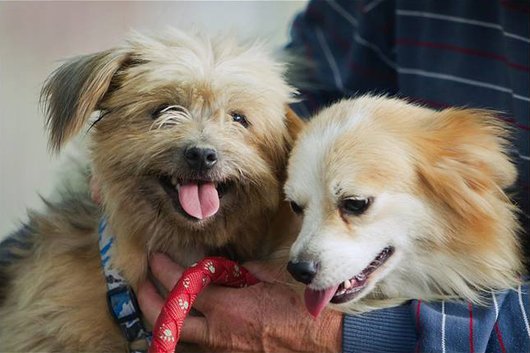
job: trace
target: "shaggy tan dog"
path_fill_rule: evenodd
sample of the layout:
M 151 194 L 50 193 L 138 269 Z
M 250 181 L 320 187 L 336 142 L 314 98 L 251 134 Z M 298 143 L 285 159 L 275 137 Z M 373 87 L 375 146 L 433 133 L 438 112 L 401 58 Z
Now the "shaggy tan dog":
M 516 179 L 516 170 L 508 155 L 507 127 L 487 111 L 464 109 L 448 109 L 438 112 L 395 99 L 365 96 L 360 98 L 342 101 L 324 110 L 312 119 L 300 136 L 290 158 L 285 191 L 295 211 L 304 217 L 302 228 L 291 250 L 290 272 L 300 281 L 308 285 L 305 294 L 306 306 L 315 316 L 330 302 L 343 311 L 361 311 L 394 304 L 413 298 L 428 300 L 452 297 L 461 297 L 473 302 L 481 302 L 480 292 L 515 286 L 522 271 L 516 209 L 504 192 Z
M 296 223 L 292 221 L 288 205 L 284 203 L 281 189 L 285 176 L 287 154 L 301 123 L 295 115 L 286 111 L 294 90 L 283 81 L 283 69 L 260 44 L 240 46 L 228 38 L 209 39 L 204 36 L 175 31 L 159 37 L 134 36 L 121 47 L 103 52 L 74 59 L 59 68 L 50 78 L 43 89 L 53 150 L 59 150 L 66 141 L 83 129 L 96 110 L 100 115 L 90 129 L 90 153 L 91 165 L 101 184 L 103 208 L 92 203 L 87 190 L 74 190 L 63 195 L 60 203 L 48 203 L 46 211 L 31 214 L 29 224 L 11 239 L 9 251 L 17 260 L 1 268 L 0 351 L 116 352 L 128 350 L 128 343 L 108 312 L 105 281 L 100 262 L 97 227 L 101 217 L 105 215 L 115 238 L 112 262 L 134 289 L 148 275 L 148 255 L 161 250 L 183 265 L 187 265 L 206 255 L 224 255 L 242 261 L 266 256 L 279 247 Z

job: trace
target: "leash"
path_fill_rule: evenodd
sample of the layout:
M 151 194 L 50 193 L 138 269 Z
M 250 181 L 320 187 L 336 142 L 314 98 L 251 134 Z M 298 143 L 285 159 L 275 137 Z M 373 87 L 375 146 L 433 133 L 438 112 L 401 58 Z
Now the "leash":
M 186 269 L 177 283 L 168 296 L 157 321 L 152 336 L 144 327 L 135 293 L 118 270 L 112 267 L 111 259 L 113 251 L 112 247 L 114 238 L 104 216 L 100 221 L 98 228 L 101 263 L 107 286 L 107 300 L 109 311 L 119 326 L 129 345 L 129 353 L 146 353 L 146 350 L 133 348 L 144 341 L 143 345 L 149 347 L 149 353 L 173 353 L 179 340 L 183 323 L 199 293 L 211 283 L 232 287 L 245 287 L 260 282 L 244 268 L 232 261 L 221 257 L 208 257 Z
M 185 319 L 199 293 L 207 286 L 211 283 L 234 287 L 245 287 L 260 282 L 245 269 L 234 262 L 221 257 L 207 257 L 185 270 L 183 274 L 168 296 L 160 314 L 156 321 L 151 345 L 149 349 L 149 353 L 173 353 L 180 338 L 181 330 Z

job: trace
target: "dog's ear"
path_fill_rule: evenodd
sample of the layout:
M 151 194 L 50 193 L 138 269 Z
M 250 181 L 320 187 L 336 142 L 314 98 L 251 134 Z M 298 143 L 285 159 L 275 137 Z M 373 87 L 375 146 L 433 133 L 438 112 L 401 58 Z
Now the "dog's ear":
M 300 118 L 287 104 L 285 110 L 285 125 L 286 133 L 284 133 L 283 142 L 283 146 L 277 150 L 277 152 L 274 157 L 274 162 L 277 167 L 279 180 L 283 183 L 286 179 L 288 157 L 300 132 L 301 132 L 305 125 L 305 121 Z
M 504 198 L 503 189 L 512 185 L 516 179 L 516 169 L 509 156 L 509 145 L 510 130 L 504 122 L 494 116 L 492 112 L 483 110 L 463 109 L 449 109 L 433 114 L 433 119 L 426 121 L 425 129 L 418 145 L 423 157 L 419 162 L 419 176 L 423 184 L 429 192 L 439 200 L 443 200 L 449 208 L 466 218 L 476 215 L 482 215 L 489 213 L 489 207 L 486 201 L 492 194 Z
M 286 115 L 286 125 L 290 140 L 289 143 L 291 148 L 294 142 L 305 125 L 305 121 L 300 118 L 289 106 L 287 106 Z
M 114 50 L 110 50 L 99 53 L 74 58 L 57 69 L 47 80 L 41 92 L 41 98 L 46 116 L 46 125 L 50 133 L 50 147 L 57 152 L 67 140 L 80 131 L 109 89 L 113 77 L 128 58 L 128 54 L 124 51 Z

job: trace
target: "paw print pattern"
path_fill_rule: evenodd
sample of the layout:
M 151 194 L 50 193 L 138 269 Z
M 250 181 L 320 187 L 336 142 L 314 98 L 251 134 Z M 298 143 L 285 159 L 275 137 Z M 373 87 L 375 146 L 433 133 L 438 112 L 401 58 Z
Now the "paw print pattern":
M 183 273 L 177 290 L 170 293 L 162 310 L 161 316 L 164 322 L 158 323 L 158 327 L 154 327 L 153 338 L 151 345 L 151 351 L 156 352 L 173 352 L 180 337 L 180 330 L 185 318 L 192 306 L 198 294 L 210 283 L 224 284 L 234 287 L 245 287 L 250 284 L 257 282 L 244 268 L 226 259 L 211 257 L 213 258 L 206 258 L 193 265 Z
M 160 333 L 158 337 L 163 341 L 166 342 L 174 342 L 175 340 L 175 338 L 171 330 L 166 325 L 162 324 L 162 328 Z
M 240 267 L 237 265 L 236 264 L 233 268 L 233 276 L 237 278 L 238 277 L 240 277 L 241 273 Z
M 183 281 L 183 285 L 187 290 L 190 286 L 191 282 L 189 278 L 185 278 Z
M 184 300 L 181 298 L 178 299 L 178 304 L 181 309 L 185 311 L 189 308 L 189 304 L 187 300 Z
M 216 270 L 214 264 L 210 261 L 209 261 L 205 263 L 204 268 L 210 272 L 210 273 L 214 274 Z

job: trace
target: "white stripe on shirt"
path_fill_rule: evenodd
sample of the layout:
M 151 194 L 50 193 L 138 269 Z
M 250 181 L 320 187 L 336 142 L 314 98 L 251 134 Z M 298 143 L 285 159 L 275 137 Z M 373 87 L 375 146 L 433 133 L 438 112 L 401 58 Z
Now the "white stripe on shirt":
M 357 32 L 354 36 L 354 40 L 358 43 L 373 50 L 378 56 L 381 60 L 393 69 L 397 69 L 397 65 L 389 58 L 385 55 L 384 54 L 380 48 L 373 44 L 368 42 L 364 38 L 360 37 L 358 33 Z
M 526 161 L 530 161 L 530 157 L 525 155 L 523 155 L 518 151 L 514 149 L 510 151 L 515 152 L 516 155 L 517 153 L 517 157 Z
M 502 26 L 498 24 L 459 17 L 444 15 L 433 13 L 417 11 L 403 10 L 397 10 L 396 13 L 400 16 L 406 16 L 428 18 L 447 21 L 460 23 L 494 29 L 499 30 L 504 36 L 508 37 L 528 43 L 530 43 L 530 39 L 508 32 L 506 32 Z
M 425 77 L 429 77 L 439 79 L 452 81 L 467 84 L 473 86 L 481 87 L 499 91 L 511 94 L 513 98 L 525 101 L 530 103 L 530 98 L 515 94 L 510 88 L 505 87 L 488 83 L 475 80 L 467 79 L 447 74 L 426 71 L 424 70 L 409 68 L 398 68 L 397 70 L 399 73 L 415 75 Z
M 356 28 L 358 27 L 358 21 L 347 11 L 333 0 L 327 0 L 327 3 L 338 13 L 343 17 Z
M 372 2 L 362 7 L 364 8 L 362 9 L 364 13 L 368 13 L 369 12 L 379 5 L 379 4 L 383 2 L 385 0 L 373 0 Z
M 518 289 L 518 297 L 519 303 L 523 318 L 527 334 L 530 339 L 530 329 L 528 319 L 526 312 L 524 308 L 522 297 L 521 288 L 521 284 L 519 284 Z
M 340 74 L 337 64 L 327 43 L 324 35 L 321 29 L 317 27 L 315 30 L 318 40 L 323 51 L 329 64 L 331 70 L 333 74 L 336 86 L 343 92 L 344 88 Z
M 386 56 L 380 48 L 363 38 L 355 31 L 354 39 L 357 43 L 370 49 L 375 52 L 382 61 L 393 69 L 396 69 L 396 65 L 391 59 Z M 350 23 L 353 27 L 358 28 L 358 21 L 354 17 L 338 4 L 332 0 L 327 0 L 327 3 L 340 15 Z
M 445 301 L 442 301 L 442 308 L 441 306 L 442 311 L 441 338 L 442 353 L 446 353 L 445 336 L 446 316 L 445 311 Z
M 499 313 L 499 309 L 497 300 L 495 295 L 493 291 L 491 291 L 492 298 L 494 306 L 495 312 L 495 322 L 497 321 Z

